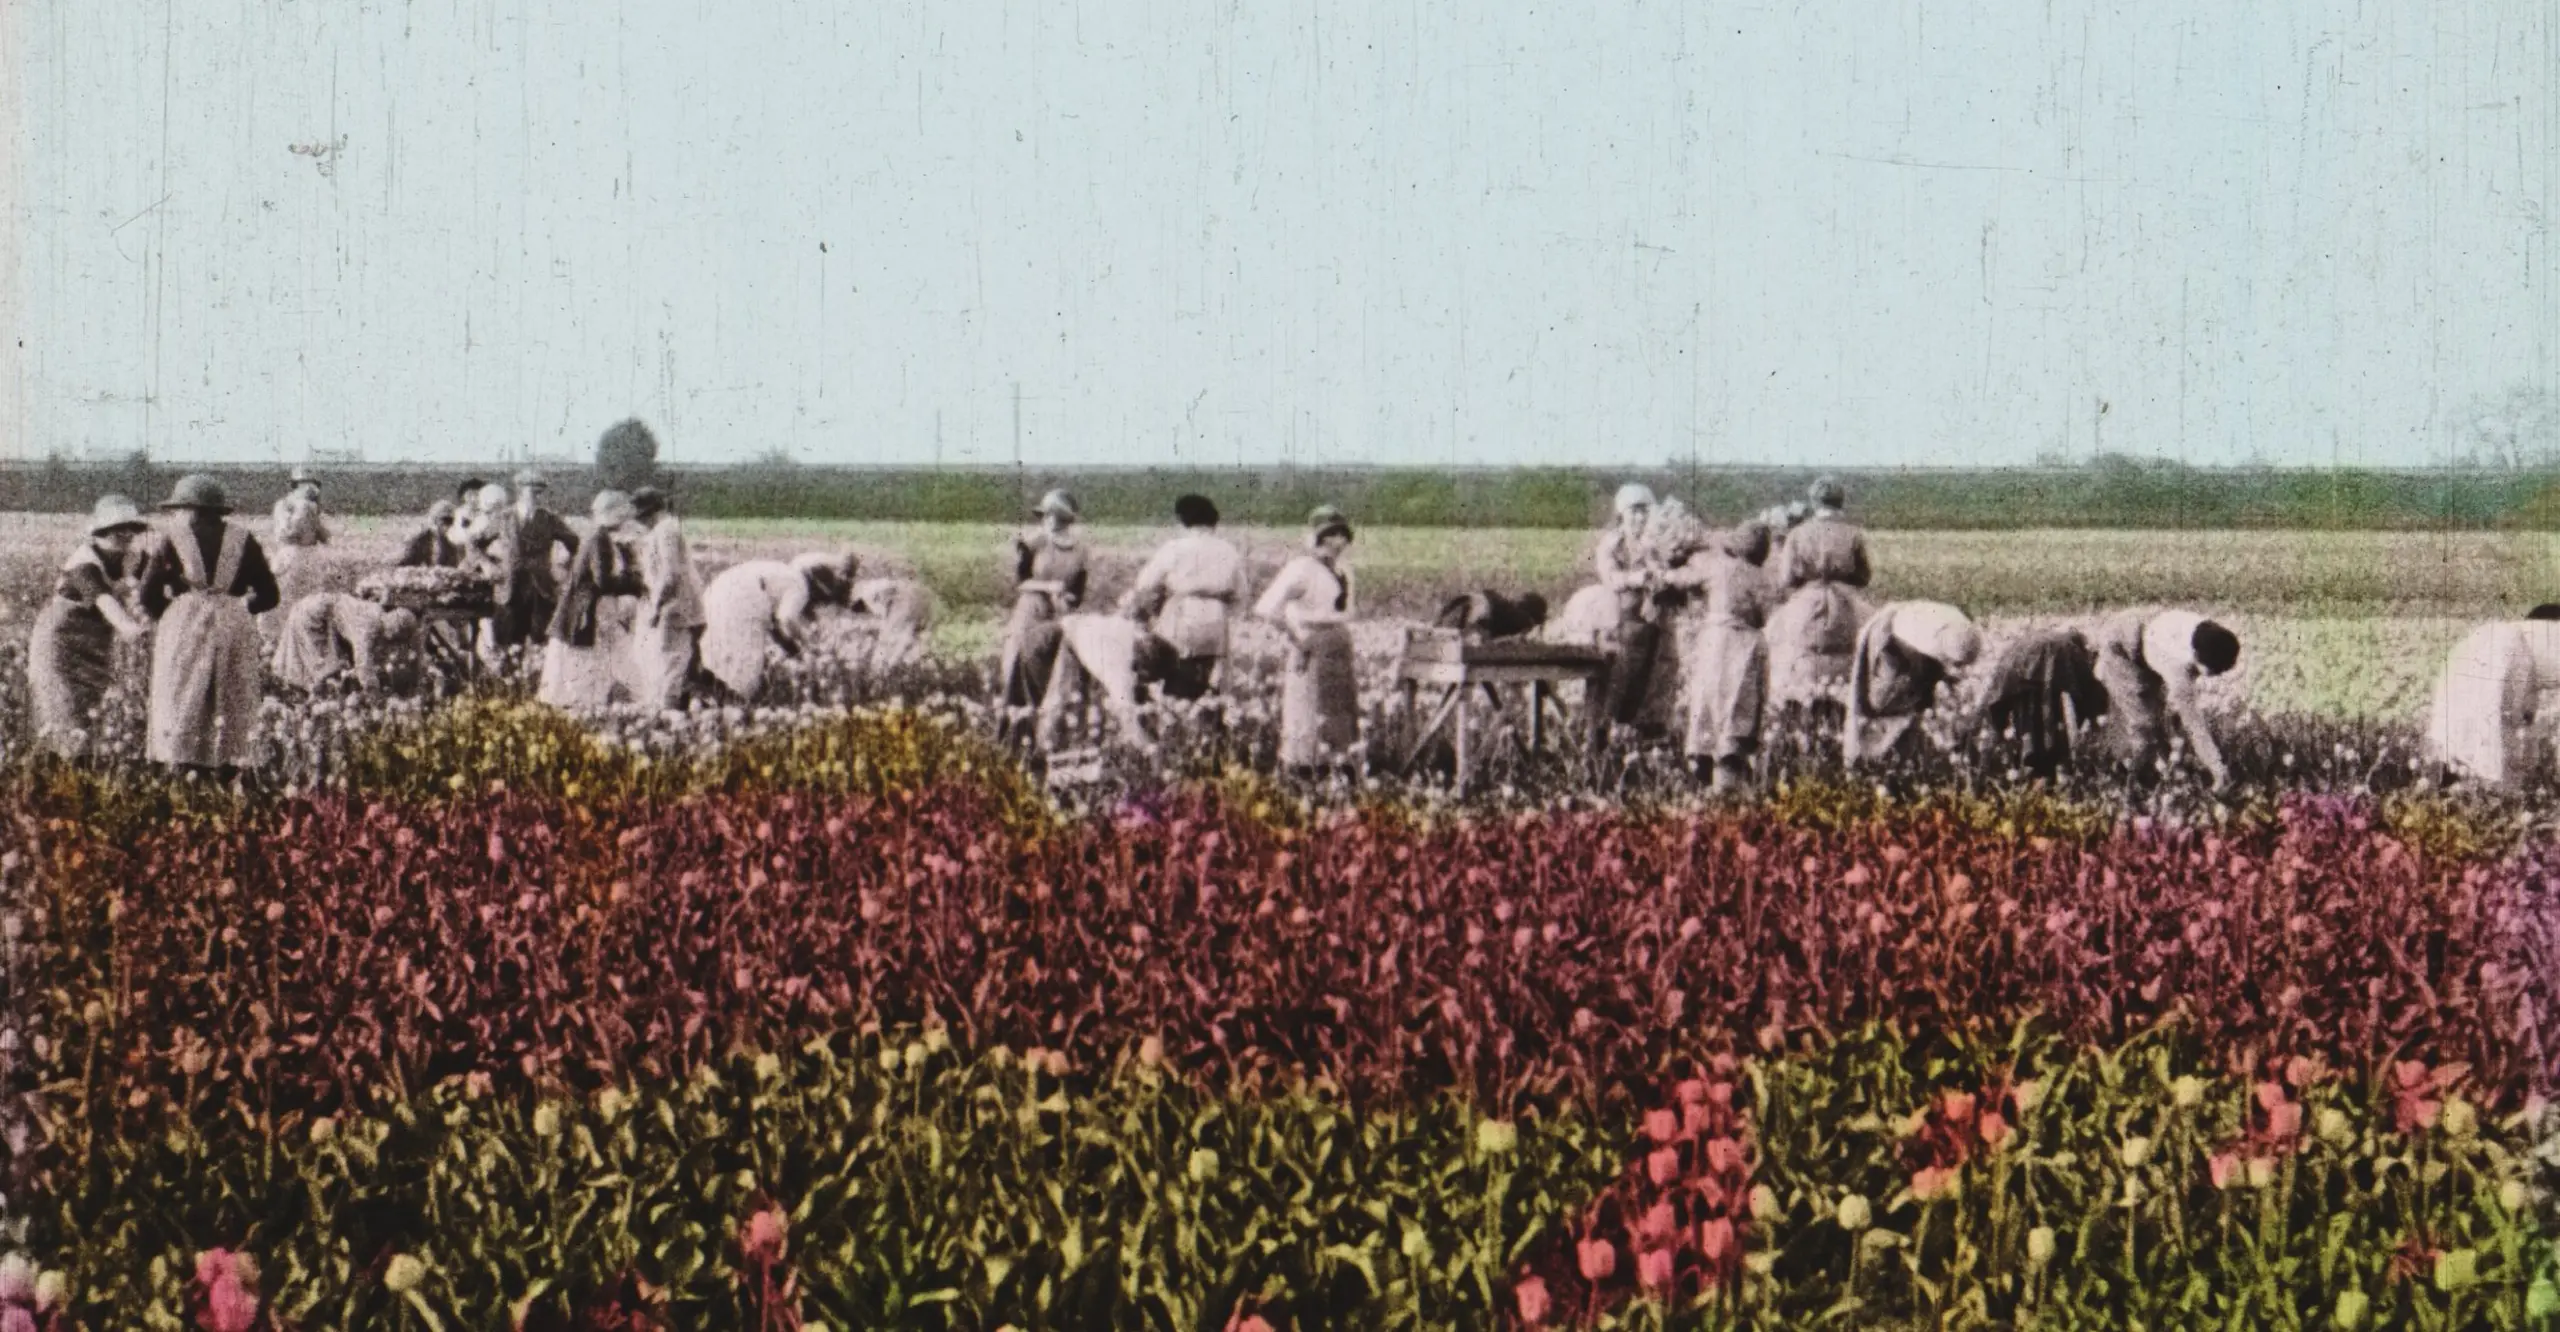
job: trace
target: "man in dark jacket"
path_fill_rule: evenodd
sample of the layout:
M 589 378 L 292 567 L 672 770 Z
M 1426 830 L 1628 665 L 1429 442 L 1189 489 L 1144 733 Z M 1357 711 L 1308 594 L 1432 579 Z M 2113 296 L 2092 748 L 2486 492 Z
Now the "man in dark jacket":
M 548 481 L 538 472 L 527 468 L 515 476 L 517 490 L 509 532 L 500 558 L 502 575 L 498 592 L 502 607 L 501 643 L 547 642 L 550 621 L 559 599 L 559 576 L 551 555 L 555 548 L 574 561 L 580 539 L 563 519 L 547 507 Z

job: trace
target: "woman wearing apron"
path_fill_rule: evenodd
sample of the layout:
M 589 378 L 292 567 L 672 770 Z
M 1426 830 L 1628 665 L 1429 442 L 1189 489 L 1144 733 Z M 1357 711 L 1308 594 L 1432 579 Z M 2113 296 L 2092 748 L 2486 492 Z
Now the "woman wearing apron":
M 1072 495 L 1055 489 L 1043 497 L 1036 510 L 1041 530 L 1016 536 L 1013 544 L 1015 601 L 1003 643 L 1000 672 L 1003 706 L 1025 717 L 1038 705 L 1057 656 L 1060 618 L 1082 607 L 1089 577 L 1088 551 L 1075 530 L 1080 513 Z
M 152 661 L 148 754 L 152 761 L 186 770 L 227 773 L 257 762 L 257 725 L 265 662 L 254 617 L 278 605 L 279 589 L 259 543 L 245 527 L 224 521 L 231 508 L 220 485 L 203 474 L 181 478 L 161 508 L 182 516 L 163 531 L 145 565 L 140 593 L 144 611 L 157 622 Z
M 1338 510 L 1326 505 L 1310 515 L 1309 552 L 1293 558 L 1285 565 L 1253 608 L 1256 616 L 1279 627 L 1289 639 L 1283 682 L 1279 760 L 1285 767 L 1310 770 L 1348 752 L 1359 740 L 1359 709 L 1349 624 L 1351 597 L 1350 573 L 1340 565 L 1341 556 L 1354 537 L 1350 526 Z
M 93 743 L 97 709 L 112 684 L 117 639 L 139 637 L 148 627 L 128 610 L 119 594 L 133 540 L 149 527 L 139 509 L 122 495 L 107 495 L 96 503 L 89 524 L 89 538 L 63 565 L 52 596 L 38 613 L 29 642 L 27 665 L 36 738 L 44 748 L 68 760 L 83 757 Z

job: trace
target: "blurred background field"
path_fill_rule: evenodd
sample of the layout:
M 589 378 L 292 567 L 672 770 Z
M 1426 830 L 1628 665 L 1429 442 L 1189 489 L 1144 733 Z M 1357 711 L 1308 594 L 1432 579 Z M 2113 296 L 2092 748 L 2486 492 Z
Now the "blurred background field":
M 2390 721 L 2415 718 L 2447 650 L 2471 622 L 2520 615 L 2538 602 L 2560 599 L 2554 536 L 2537 532 L 2050 531 L 1881 531 L 1871 533 L 1879 596 L 1950 601 L 1999 629 L 2145 604 L 2183 604 L 2223 616 L 2244 635 L 2244 663 L 2231 691 L 2261 711 Z M 848 544 L 864 556 L 865 574 L 919 577 L 940 602 L 931 648 L 952 658 L 992 655 L 1009 577 L 1008 526 L 1001 523 L 692 519 L 697 554 L 711 570 L 745 559 Z M 1381 620 L 1426 620 L 1444 597 L 1476 588 L 1543 592 L 1553 604 L 1590 578 L 1590 532 L 1566 528 L 1364 526 L 1351 555 L 1363 614 Z M 78 520 L 64 514 L 0 514 L 0 641 L 21 637 L 56 568 L 77 540 Z M 336 583 L 350 585 L 361 570 L 389 562 L 412 523 L 404 518 L 345 518 L 331 549 Z M 1166 526 L 1094 525 L 1096 598 L 1115 600 Z M 1299 544 L 1295 528 L 1244 526 L 1228 529 L 1252 562 L 1257 587 Z

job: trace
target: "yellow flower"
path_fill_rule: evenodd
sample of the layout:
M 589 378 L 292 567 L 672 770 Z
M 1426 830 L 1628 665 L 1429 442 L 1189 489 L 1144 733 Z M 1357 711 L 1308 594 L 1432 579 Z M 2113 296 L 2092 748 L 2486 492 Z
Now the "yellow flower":
M 2150 1138 L 2137 1136 L 2127 1138 L 2121 1146 L 2120 1155 L 2123 1165 L 2129 1169 L 2141 1167 L 2148 1159 L 2152 1144 Z
M 2466 1099 L 2456 1096 L 2447 1099 L 2442 1108 L 2441 1126 L 2446 1133 L 2456 1138 L 2467 1138 L 2477 1130 L 2477 1111 Z
M 1205 1183 L 1216 1178 L 1220 1171 L 1221 1163 L 1220 1156 L 1214 1149 L 1200 1148 L 1191 1153 L 1188 1163 L 1188 1175 L 1196 1183 Z
M 426 1265 L 416 1257 L 404 1253 L 391 1258 L 382 1277 L 385 1288 L 395 1294 L 406 1294 L 416 1289 L 426 1274 Z
M 2508 1180 L 2500 1185 L 2498 1197 L 2502 1209 L 2512 1216 L 2520 1216 L 2525 1213 L 2530 1203 L 2529 1189 L 2522 1181 Z
M 2050 1261 L 2055 1255 L 2057 1242 L 2055 1233 L 2050 1227 L 2038 1226 L 2030 1231 L 2027 1238 L 2027 1254 L 2031 1263 L 2040 1266 Z
M 2334 1107 L 2328 1107 L 2319 1111 L 2315 1120 L 2315 1132 L 2320 1139 L 2333 1147 L 2342 1148 L 2352 1145 L 2355 1136 L 2351 1121 L 2344 1112 Z
M 2341 1332 L 2352 1332 L 2363 1325 L 2369 1309 L 2369 1298 L 2360 1290 L 2350 1288 L 2341 1292 L 2333 1310 L 2332 1325 Z
M 760 1081 L 769 1082 L 778 1080 L 782 1073 L 782 1063 L 778 1055 L 770 1053 L 759 1054 L 755 1062 L 755 1072 Z
M 1774 1191 L 1768 1185 L 1755 1185 L 1749 1193 L 1750 1216 L 1764 1224 L 1773 1224 L 1783 1216 L 1783 1210 Z
M 1858 1194 L 1850 1194 L 1841 1199 L 1836 1208 L 1835 1219 L 1838 1225 L 1845 1230 L 1854 1232 L 1864 1230 L 1872 1221 L 1871 1207 L 1867 1199 Z
M 2181 1075 L 2172 1082 L 2172 1104 L 2179 1108 L 2192 1108 L 2201 1104 L 2207 1087 L 2202 1079 L 2193 1075 Z
M 911 1070 L 921 1068 L 928 1060 L 930 1053 L 926 1045 L 921 1041 L 908 1043 L 903 1049 L 903 1059 L 906 1067 Z
M 1507 1120 L 1487 1118 L 1479 1123 L 1476 1133 L 1476 1142 L 1479 1150 L 1488 1155 L 1506 1155 L 1517 1148 L 1517 1130 L 1515 1125 Z
M 549 1101 L 537 1106 L 532 1115 L 532 1129 L 538 1137 L 547 1138 L 556 1136 L 560 1128 L 560 1114 L 557 1106 Z
M 940 1025 L 927 1027 L 924 1033 L 924 1044 L 929 1053 L 940 1054 L 949 1047 L 949 1036 L 946 1028 Z

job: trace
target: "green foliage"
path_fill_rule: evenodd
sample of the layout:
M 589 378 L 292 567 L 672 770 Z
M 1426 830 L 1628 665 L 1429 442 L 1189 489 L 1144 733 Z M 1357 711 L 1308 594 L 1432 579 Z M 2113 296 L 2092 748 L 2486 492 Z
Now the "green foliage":
M 595 471 L 599 487 L 627 491 L 658 483 L 659 442 L 646 424 L 635 418 L 616 423 L 600 436 L 596 448 Z

